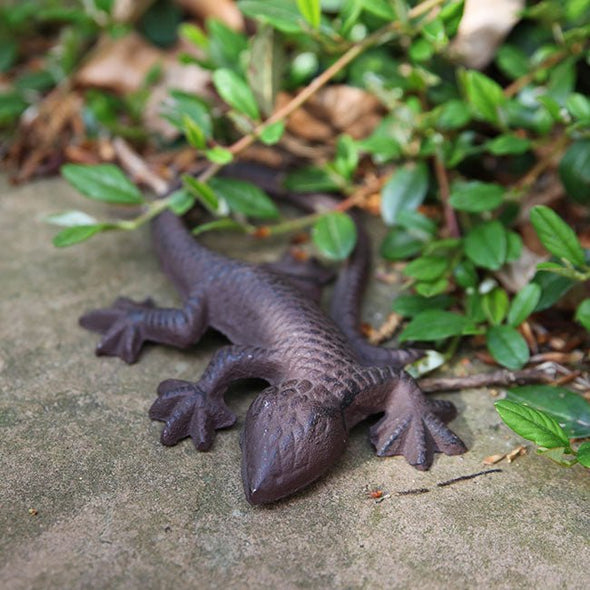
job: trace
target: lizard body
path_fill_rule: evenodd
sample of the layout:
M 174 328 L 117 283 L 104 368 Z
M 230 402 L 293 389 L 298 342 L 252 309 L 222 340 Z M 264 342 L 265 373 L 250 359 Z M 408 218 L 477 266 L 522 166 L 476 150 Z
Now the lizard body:
M 356 330 L 359 302 L 369 257 L 366 238 L 361 230 L 357 247 L 337 281 L 331 319 L 298 280 L 271 269 L 226 258 L 197 243 L 177 216 L 166 211 L 152 221 L 153 239 L 162 267 L 182 296 L 184 304 L 180 309 L 158 309 L 150 299 L 140 303 L 121 297 L 109 308 L 89 312 L 80 318 L 82 327 L 103 333 L 96 354 L 118 356 L 128 363 L 136 361 L 145 340 L 181 347 L 193 345 L 209 326 L 225 334 L 232 343 L 217 350 L 199 381 L 164 380 L 158 388 L 159 396 L 150 409 L 150 418 L 166 422 L 161 437 L 162 444 L 172 445 L 189 436 L 199 451 L 211 448 L 216 430 L 231 426 L 237 418 L 222 399 L 228 386 L 237 379 L 256 377 L 269 383 L 249 407 L 242 436 L 242 474 L 246 498 L 252 505 L 272 502 L 296 492 L 323 475 L 344 451 L 350 429 L 371 414 L 383 413 L 383 417 L 371 428 L 371 440 L 380 456 L 403 454 L 417 469 L 428 469 L 435 451 L 456 454 L 466 452 L 463 443 L 444 424 L 455 415 L 452 403 L 427 400 L 411 377 L 400 368 L 417 355 L 412 352 L 369 346 Z

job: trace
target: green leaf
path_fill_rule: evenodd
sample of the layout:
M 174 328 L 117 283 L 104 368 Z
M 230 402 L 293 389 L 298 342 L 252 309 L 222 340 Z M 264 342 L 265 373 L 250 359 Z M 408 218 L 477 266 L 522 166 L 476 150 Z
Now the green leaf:
M 209 44 L 208 51 L 208 55 L 212 65 L 216 68 L 228 68 L 234 70 L 238 73 L 242 73 L 242 65 L 241 61 L 242 55 L 248 48 L 248 41 L 245 34 L 237 32 L 220 21 L 215 19 L 207 19 L 206 24 Z
M 176 42 L 177 38 L 177 30 L 179 25 L 182 20 L 182 11 L 179 6 L 171 3 L 155 2 L 150 5 L 143 13 L 137 24 L 143 36 L 147 38 L 153 44 L 159 47 L 168 48 Z
M 96 224 L 96 219 L 84 212 L 75 210 L 69 210 L 63 212 L 50 215 L 44 218 L 43 221 L 56 225 L 66 227 L 71 227 L 84 225 L 88 226 Z
M 338 137 L 336 148 L 336 154 L 333 164 L 336 171 L 344 178 L 351 179 L 358 166 L 359 158 L 356 143 L 349 135 L 343 134 Z
M 429 182 L 428 175 L 428 170 L 424 162 L 420 162 L 412 166 L 401 167 L 396 170 L 389 179 L 383 188 L 382 192 L 381 209 L 382 218 L 387 225 L 395 225 L 400 212 L 406 210 L 415 210 L 422 202 L 426 194 Z
M 424 38 L 431 43 L 440 45 L 445 43 L 447 39 L 443 21 L 439 18 L 436 17 L 429 20 L 423 24 L 421 32 Z
M 568 195 L 577 202 L 586 205 L 590 205 L 590 139 L 583 139 L 574 142 L 570 145 L 561 160 L 559 166 L 559 175 Z
M 167 120 L 177 128 L 184 132 L 184 126 L 185 116 L 194 122 L 208 139 L 212 136 L 212 123 L 209 109 L 205 103 L 200 99 L 191 94 L 176 90 L 171 90 L 170 95 L 172 100 L 164 103 L 162 114 Z
M 555 212 L 546 206 L 539 205 L 532 208 L 530 215 L 530 219 L 539 238 L 544 246 L 550 253 L 559 258 L 563 258 L 577 266 L 581 266 L 585 263 L 584 253 L 575 233 Z
M 427 281 L 417 282 L 414 287 L 416 293 L 422 296 L 429 297 L 438 296 L 436 295 L 442 294 L 446 291 L 449 285 L 449 280 L 445 277 L 441 277 L 433 281 Z
M 5 38 L 0 41 L 0 72 L 5 72 L 9 70 L 15 62 L 18 55 L 18 46 L 14 39 L 9 38 Z
M 210 187 L 214 190 L 216 194 L 225 200 L 232 211 L 256 218 L 263 219 L 274 219 L 278 217 L 278 210 L 273 202 L 267 194 L 254 184 L 240 180 L 226 178 L 214 177 L 209 182 Z
M 211 149 L 206 150 L 205 154 L 208 159 L 212 162 L 217 164 L 224 165 L 228 164 L 233 161 L 234 156 L 233 156 L 232 152 L 227 149 L 220 146 L 216 146 Z
M 260 134 L 259 137 L 262 143 L 266 145 L 273 145 L 279 142 L 282 137 L 285 130 L 285 125 L 284 121 L 278 121 L 266 127 Z
M 421 281 L 432 281 L 439 278 L 445 271 L 448 265 L 448 260 L 445 258 L 430 256 L 423 256 L 409 263 L 404 270 L 405 275 Z
M 295 3 L 291 0 L 282 0 L 279 2 L 268 2 L 268 0 L 239 0 L 238 7 L 244 15 L 268 23 L 280 31 L 287 33 L 297 33 L 302 31 L 302 25 L 304 21 Z
M 512 262 L 517 260 L 520 258 L 522 251 L 522 239 L 519 234 L 513 231 L 510 230 L 506 231 L 507 244 L 506 257 L 505 262 Z
M 393 20 L 397 18 L 397 15 L 393 8 L 391 4 L 388 0 L 363 0 L 361 3 L 362 8 L 368 12 L 372 14 L 385 20 Z
M 199 201 L 207 210 L 215 215 L 221 214 L 223 207 L 212 188 L 208 185 L 199 181 L 195 178 L 189 175 L 183 175 L 182 178 L 183 184 L 187 191 Z
M 514 327 L 518 326 L 527 319 L 530 314 L 534 311 L 541 297 L 541 288 L 538 284 L 530 283 L 517 293 L 512 302 L 509 309 L 507 319 L 508 324 Z
M 473 328 L 472 322 L 468 318 L 452 312 L 434 309 L 435 310 L 425 310 L 414 317 L 399 336 L 399 341 L 418 340 L 434 341 L 454 336 L 460 335 Z
M 505 263 L 507 248 L 507 237 L 504 228 L 500 222 L 497 220 L 485 223 L 471 230 L 466 236 L 464 241 L 465 247 L 465 252 L 468 258 L 478 266 L 492 270 L 497 270 Z
M 217 91 L 224 101 L 236 110 L 254 120 L 260 120 L 260 115 L 256 100 L 246 81 L 233 71 L 225 68 L 215 70 L 212 77 L 214 85 Z
M 224 230 L 245 231 L 243 224 L 242 224 L 235 220 L 230 218 L 221 218 L 205 223 L 199 225 L 192 229 L 192 234 L 196 236 L 209 231 Z
M 476 324 L 483 323 L 486 319 L 485 314 L 483 310 L 482 303 L 482 297 L 479 293 L 475 292 L 469 292 L 465 300 L 465 311 L 467 316 L 470 320 Z
M 567 438 L 585 438 L 590 436 L 590 403 L 580 395 L 573 392 L 566 388 L 547 385 L 532 385 L 512 388 L 507 391 L 507 399 L 524 404 L 546 413 L 554 418 L 564 430 Z
M 512 45 L 505 44 L 498 48 L 496 56 L 496 62 L 501 71 L 511 79 L 516 79 L 528 74 L 530 72 L 531 66 L 529 59 L 525 52 L 521 49 Z
M 312 238 L 314 243 L 318 249 L 323 255 L 332 260 L 342 260 L 348 257 L 355 245 L 357 236 L 356 227 L 352 219 L 347 214 L 337 211 L 333 211 L 321 217 L 314 225 L 312 229 Z
M 0 93 L 0 125 L 5 125 L 14 122 L 26 108 L 28 104 L 20 94 L 15 92 L 9 92 L 7 93 Z
M 478 213 L 495 209 L 502 204 L 505 191 L 504 187 L 498 184 L 475 181 L 466 182 L 461 181 L 453 183 L 451 190 L 450 203 L 454 209 L 471 212 Z
M 286 177 L 284 185 L 286 189 L 296 192 L 336 191 L 340 188 L 333 178 L 329 175 L 327 171 L 319 167 L 312 166 L 297 170 Z
M 571 289 L 577 282 L 569 278 L 557 275 L 552 272 L 543 272 L 539 271 L 534 277 L 532 281 L 541 287 L 542 293 L 540 300 L 534 311 L 541 311 L 550 307 Z
M 404 228 L 417 238 L 426 241 L 432 238 L 436 234 L 437 228 L 437 224 L 433 221 L 418 211 L 414 210 L 403 210 L 398 214 L 397 221 L 399 226 Z
M 519 332 L 510 326 L 492 326 L 488 331 L 486 339 L 488 349 L 493 358 L 501 365 L 512 370 L 516 370 L 522 368 L 529 358 L 529 350 L 526 342 Z
M 487 319 L 493 325 L 499 325 L 505 317 L 508 311 L 509 301 L 508 296 L 505 290 L 498 287 L 482 296 L 482 308 Z
M 185 39 L 192 43 L 197 47 L 203 49 L 207 48 L 209 43 L 206 35 L 202 29 L 190 23 L 184 22 L 179 26 L 178 30 L 178 34 Z
M 506 400 L 500 400 L 494 404 L 502 420 L 515 432 L 526 439 L 534 442 L 538 445 L 545 448 L 550 448 L 569 447 L 569 440 L 559 425 L 554 419 L 539 411 L 517 403 Z
M 297 0 L 297 5 L 300 13 L 311 26 L 316 29 L 319 28 L 321 16 L 321 7 L 320 0 Z
M 561 111 L 562 107 L 551 97 L 547 95 L 537 96 L 537 101 L 544 106 L 548 113 L 554 121 L 559 122 L 564 122 L 564 118 Z
M 182 118 L 183 124 L 183 130 L 187 140 L 188 140 L 189 144 L 197 149 L 201 149 L 205 147 L 206 143 L 206 137 L 200 126 L 190 117 L 188 115 L 184 114 Z
M 590 119 L 590 100 L 584 95 L 577 93 L 571 93 L 566 100 L 566 107 L 572 116 L 577 119 L 585 121 Z
M 79 164 L 66 164 L 60 169 L 64 178 L 85 196 L 97 200 L 114 204 L 129 205 L 143 204 L 143 198 L 139 190 L 127 177 L 119 167 L 112 164 L 87 165 Z
M 554 66 L 549 71 L 549 78 L 547 84 L 547 94 L 557 101 L 560 105 L 564 105 L 568 96 L 570 96 L 575 86 L 576 76 L 576 58 L 570 57 Z
M 281 36 L 269 25 L 261 25 L 251 41 L 250 55 L 247 72 L 248 83 L 256 98 L 258 105 L 266 117 L 274 111 L 277 94 L 281 87 L 286 61 L 285 51 Z
M 590 442 L 583 442 L 577 450 L 577 458 L 579 463 L 588 468 L 590 468 Z
M 517 155 L 522 154 L 528 151 L 532 145 L 530 139 L 523 138 L 510 134 L 505 134 L 497 137 L 485 144 L 486 149 L 495 155 Z
M 91 225 L 79 225 L 71 227 L 67 227 L 54 236 L 53 241 L 54 246 L 59 247 L 67 247 L 86 240 L 109 227 L 105 224 L 93 224 Z
M 453 271 L 453 275 L 458 285 L 464 288 L 475 287 L 478 281 L 478 275 L 475 267 L 471 261 L 465 259 L 458 263 Z
M 482 73 L 474 70 L 468 70 L 464 75 L 465 89 L 468 101 L 475 116 L 488 122 L 495 124 L 500 123 L 500 112 L 506 101 L 501 86 L 493 80 Z
M 577 308 L 576 312 L 575 319 L 581 324 L 590 332 L 590 298 L 587 298 L 580 303 Z
M 408 53 L 409 56 L 412 61 L 418 63 L 429 61 L 435 53 L 435 49 L 434 45 L 427 40 L 423 38 L 418 38 L 413 42 L 409 48 Z
M 168 196 L 169 208 L 177 215 L 182 215 L 189 211 L 195 205 L 195 198 L 187 190 L 179 189 Z
M 418 253 L 422 248 L 424 241 L 408 231 L 398 228 L 392 228 L 387 233 L 380 247 L 380 255 L 389 260 L 401 260 L 406 259 Z
M 466 125 L 469 121 L 471 117 L 468 106 L 464 101 L 457 99 L 451 99 L 436 109 L 435 113 L 436 117 L 436 126 L 442 130 L 447 130 L 458 129 Z
M 437 295 L 433 297 L 425 297 L 418 295 L 400 295 L 393 301 L 392 308 L 395 312 L 405 317 L 413 317 L 424 311 L 433 309 L 438 310 L 443 310 L 449 307 L 453 302 L 453 298 L 445 294 L 443 295 Z

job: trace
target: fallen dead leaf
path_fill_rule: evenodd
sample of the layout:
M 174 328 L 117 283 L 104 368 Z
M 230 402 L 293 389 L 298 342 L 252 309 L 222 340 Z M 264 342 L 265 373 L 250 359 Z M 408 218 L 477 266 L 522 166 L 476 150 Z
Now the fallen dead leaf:
M 307 102 L 304 106 L 293 113 L 287 121 L 287 129 L 292 133 L 309 141 L 323 142 L 333 138 L 339 133 L 347 133 L 357 140 L 370 134 L 379 122 L 381 113 L 381 106 L 377 98 L 361 89 L 344 85 L 335 85 L 323 88 Z M 276 111 L 292 100 L 292 96 L 282 92 L 277 97 Z
M 220 20 L 228 26 L 236 30 L 240 31 L 244 29 L 244 18 L 233 0 L 176 0 L 177 3 L 188 12 L 204 20 L 208 18 L 212 18 Z
M 377 345 L 392 338 L 393 335 L 398 328 L 402 320 L 402 316 L 392 311 L 388 316 L 383 324 L 378 329 L 372 328 L 371 329 L 368 336 L 368 340 L 370 344 Z
M 514 261 L 506 264 L 495 275 L 505 289 L 511 293 L 516 293 L 522 290 L 531 280 L 536 273 L 537 264 L 548 259 L 547 255 L 539 255 L 535 252 L 545 252 L 539 241 L 536 239 L 534 251 L 525 245 L 523 245 L 520 257 Z M 530 228 L 536 238 L 536 234 L 529 224 Z
M 128 23 L 135 22 L 149 7 L 155 0 L 115 0 L 112 10 L 112 14 L 115 21 Z
M 138 33 L 132 32 L 121 38 L 115 39 L 105 36 L 101 39 L 91 58 L 78 72 L 75 77 L 75 82 L 80 85 L 90 87 L 106 88 L 122 94 L 138 90 L 143 85 L 149 70 L 164 58 L 165 53 L 146 42 Z
M 508 453 L 506 455 L 507 462 L 510 463 L 520 456 L 524 455 L 527 453 L 527 449 L 525 445 L 520 445 Z
M 12 145 L 6 160 L 8 167 L 17 170 L 14 182 L 23 182 L 38 174 L 53 174 L 63 162 L 63 155 L 65 147 L 74 143 L 78 137 L 82 137 L 84 127 L 81 121 L 82 100 L 80 96 L 66 87 L 56 87 L 37 107 L 28 109 L 25 116 L 21 117 L 21 123 L 18 129 L 16 138 Z
M 495 454 L 487 457 L 483 459 L 482 463 L 485 465 L 493 465 L 501 461 L 506 457 L 506 453 L 501 453 L 503 454 Z
M 450 51 L 455 56 L 465 65 L 471 68 L 482 69 L 493 59 L 498 46 L 520 18 L 519 14 L 525 6 L 524 0 L 496 0 L 492 3 L 487 0 L 466 0 L 464 5 L 463 14 L 457 34 L 451 45 Z

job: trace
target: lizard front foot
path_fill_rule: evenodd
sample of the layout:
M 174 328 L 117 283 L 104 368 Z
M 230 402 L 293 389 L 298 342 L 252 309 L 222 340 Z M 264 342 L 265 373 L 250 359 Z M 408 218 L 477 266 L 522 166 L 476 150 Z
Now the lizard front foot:
M 153 301 L 150 297 L 140 303 L 124 297 L 120 297 L 108 308 L 93 310 L 80 317 L 79 322 L 81 326 L 87 329 L 104 334 L 96 349 L 96 355 L 117 356 L 129 363 L 135 362 L 138 358 L 145 339 L 142 326 L 145 313 L 156 308 Z
M 437 400 L 431 401 L 426 399 L 415 383 L 408 377 L 402 379 L 383 416 L 370 430 L 370 437 L 378 456 L 403 455 L 410 464 L 420 470 L 426 470 L 431 466 L 435 452 L 442 452 L 448 455 L 455 455 L 467 452 L 464 443 L 445 425 L 445 421 L 451 420 L 456 413 L 453 403 Z
M 215 434 L 215 430 L 232 426 L 236 420 L 236 416 L 225 404 L 222 400 L 213 400 L 194 383 L 181 380 L 169 379 L 159 384 L 158 391 L 159 396 L 150 408 L 149 417 L 167 423 L 161 434 L 161 443 L 167 446 L 171 446 L 190 436 L 198 451 L 206 451 L 211 447 Z

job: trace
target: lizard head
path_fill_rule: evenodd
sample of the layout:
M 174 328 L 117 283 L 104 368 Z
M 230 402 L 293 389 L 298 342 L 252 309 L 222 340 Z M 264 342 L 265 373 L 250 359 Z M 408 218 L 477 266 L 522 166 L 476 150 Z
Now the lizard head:
M 251 504 L 260 504 L 272 502 L 289 495 L 305 487 L 325 473 L 343 452 L 348 438 L 342 413 L 337 404 L 327 405 L 317 400 L 327 400 L 326 391 L 321 385 L 322 395 L 315 395 L 312 383 L 306 380 L 290 380 L 264 390 L 252 404 L 247 414 L 242 439 L 242 474 L 246 497 Z

